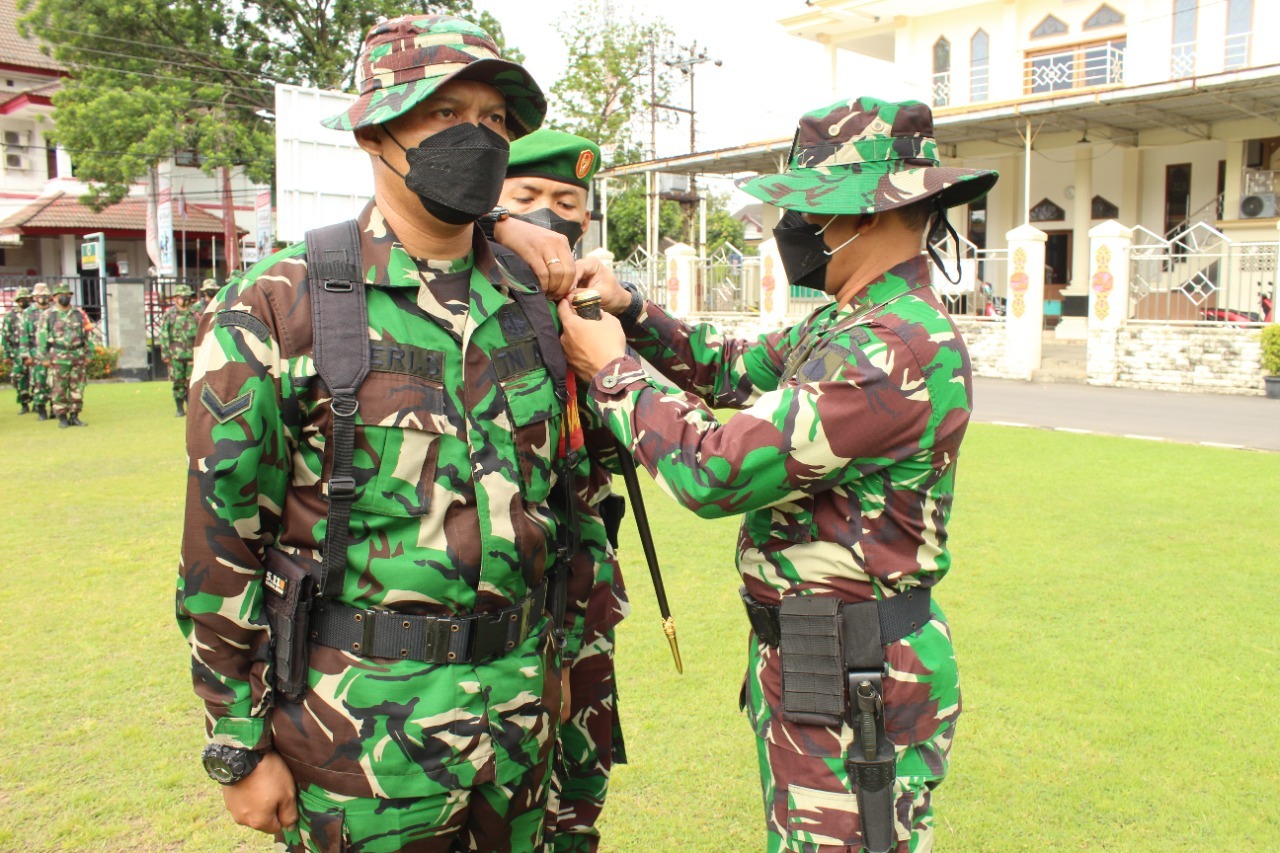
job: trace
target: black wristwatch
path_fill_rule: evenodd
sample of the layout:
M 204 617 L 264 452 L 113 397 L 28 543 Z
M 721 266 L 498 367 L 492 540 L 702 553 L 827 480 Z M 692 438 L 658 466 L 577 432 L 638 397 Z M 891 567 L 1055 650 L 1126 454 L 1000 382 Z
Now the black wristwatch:
M 631 300 L 627 308 L 617 315 L 621 323 L 625 325 L 634 324 L 638 319 L 643 309 L 645 299 L 640 292 L 638 286 L 633 283 L 625 281 L 618 281 L 619 285 L 630 294 Z
M 496 206 L 489 212 L 479 217 L 477 223 L 489 241 L 494 241 L 494 227 L 497 222 L 504 221 L 509 218 L 509 210 L 501 206 Z
M 235 784 L 249 775 L 256 767 L 262 759 L 262 755 L 255 751 L 222 744 L 209 744 L 202 752 L 203 765 L 210 778 L 224 785 Z

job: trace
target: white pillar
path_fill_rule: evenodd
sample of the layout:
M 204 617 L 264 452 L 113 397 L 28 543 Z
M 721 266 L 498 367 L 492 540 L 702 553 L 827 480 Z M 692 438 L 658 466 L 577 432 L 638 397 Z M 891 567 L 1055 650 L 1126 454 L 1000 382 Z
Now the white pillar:
M 1094 193 L 1092 184 L 1093 168 L 1093 144 L 1078 144 L 1076 148 L 1072 226 L 1072 274 L 1066 291 L 1073 295 L 1084 295 L 1088 280 L 1088 262 L 1089 254 L 1088 235 L 1092 222 L 1092 200 Z
M 74 235 L 64 234 L 60 236 L 61 257 L 60 262 L 60 275 L 73 277 L 78 275 L 79 252 L 77 239 Z
M 1142 150 L 1135 148 L 1124 148 L 1123 153 L 1123 174 L 1120 200 L 1118 202 L 1120 210 L 1119 220 L 1135 225 L 1142 221 L 1141 214 L 1141 182 L 1143 163 Z M 1163 215 L 1159 219 L 1161 231 L 1163 231 Z
M 1222 219 L 1237 219 L 1239 215 L 1239 207 L 1241 196 L 1243 168 L 1246 141 L 1237 142 L 1228 142 L 1226 146 L 1225 182 L 1223 196 Z
M 667 290 L 667 308 L 675 316 L 684 319 L 690 318 L 695 309 L 696 268 L 697 252 L 692 247 L 678 242 L 666 251 L 666 271 L 665 286 Z
M 1090 274 L 1087 357 L 1087 371 L 1089 384 L 1110 385 L 1115 384 L 1118 371 L 1118 346 L 1119 330 L 1127 318 L 1129 285 L 1129 254 L 1132 237 L 1132 231 L 1115 220 L 1108 220 L 1090 230 Z
M 1005 322 L 1006 326 L 1006 375 L 1029 380 L 1034 372 L 1039 369 L 1041 360 L 1044 305 L 1044 265 L 1047 234 L 1028 224 L 1017 227 L 1006 234 L 1009 254 L 1009 274 Z

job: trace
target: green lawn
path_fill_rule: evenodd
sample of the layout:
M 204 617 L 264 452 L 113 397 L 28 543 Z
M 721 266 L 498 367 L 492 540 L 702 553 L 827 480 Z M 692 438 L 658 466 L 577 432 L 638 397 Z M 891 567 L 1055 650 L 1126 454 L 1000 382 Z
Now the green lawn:
M 944 851 L 1280 849 L 1280 810 L 1271 799 L 1280 784 L 1280 763 L 1271 751 L 1280 739 L 1280 625 L 1266 609 L 1280 600 L 1277 521 L 1280 456 L 977 425 L 965 447 L 953 526 L 955 570 L 938 592 L 956 635 L 966 702 L 948 781 L 938 791 L 937 848 Z M 0 499 L 6 521 L 0 536 L 0 826 L 0 850 L 216 851 L 269 849 L 265 837 L 235 828 L 222 813 L 220 793 L 198 767 L 202 715 L 188 684 L 186 649 L 171 618 L 184 476 L 183 421 L 174 418 L 166 384 L 91 384 L 81 431 L 17 416 L 7 388 L 0 409 Z M 624 527 L 623 559 L 631 584 L 633 615 L 620 629 L 621 706 L 631 764 L 617 771 L 604 826 L 606 851 L 752 851 L 762 849 L 754 753 L 749 727 L 735 709 L 747 638 L 731 559 L 736 524 L 698 521 L 651 489 L 649 501 L 687 673 L 675 675 L 634 533 Z

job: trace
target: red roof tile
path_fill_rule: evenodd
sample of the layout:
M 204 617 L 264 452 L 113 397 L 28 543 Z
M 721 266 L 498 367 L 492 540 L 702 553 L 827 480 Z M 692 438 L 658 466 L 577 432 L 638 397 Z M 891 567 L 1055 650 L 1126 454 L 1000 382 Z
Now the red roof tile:
M 97 231 L 114 232 L 114 236 L 127 236 L 119 232 L 133 232 L 138 236 L 144 235 L 146 227 L 146 199 L 141 197 L 128 197 L 98 214 L 80 202 L 78 198 L 59 193 L 38 200 L 0 222 L 0 234 L 36 235 L 92 233 Z M 179 218 L 174 208 L 174 230 L 193 233 L 222 235 L 224 231 L 223 220 L 198 207 L 189 204 L 185 221 Z M 237 233 L 247 233 L 245 229 L 237 228 Z

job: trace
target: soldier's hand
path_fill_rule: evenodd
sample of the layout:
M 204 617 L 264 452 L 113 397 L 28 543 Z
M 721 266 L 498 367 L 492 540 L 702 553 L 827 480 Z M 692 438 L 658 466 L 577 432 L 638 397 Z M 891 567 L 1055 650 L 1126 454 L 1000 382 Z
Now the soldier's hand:
M 551 300 L 559 300 L 573 288 L 576 276 L 572 250 L 565 236 L 533 224 L 512 218 L 495 223 L 495 239 L 502 245 L 513 251 L 527 263 L 537 277 L 542 289 Z
M 224 804 L 235 822 L 265 833 L 275 833 L 296 827 L 298 819 L 296 796 L 296 783 L 283 759 L 276 752 L 268 752 L 250 774 L 239 782 L 232 785 L 223 786 Z
M 569 299 L 562 299 L 557 307 L 562 327 L 561 340 L 568 363 L 578 377 L 588 382 L 612 360 L 626 354 L 626 339 L 619 320 L 611 314 L 605 313 L 597 320 L 590 320 L 579 317 L 574 311 Z
M 619 285 L 613 271 L 598 258 L 590 256 L 577 261 L 578 278 L 577 287 L 594 289 L 601 294 L 601 309 L 611 314 L 620 314 L 630 306 L 631 294 Z
M 29 356 L 23 356 L 22 361 L 24 365 L 30 365 L 33 363 L 33 359 Z

